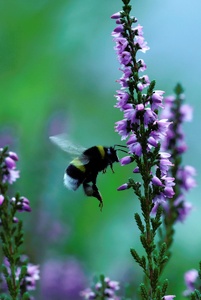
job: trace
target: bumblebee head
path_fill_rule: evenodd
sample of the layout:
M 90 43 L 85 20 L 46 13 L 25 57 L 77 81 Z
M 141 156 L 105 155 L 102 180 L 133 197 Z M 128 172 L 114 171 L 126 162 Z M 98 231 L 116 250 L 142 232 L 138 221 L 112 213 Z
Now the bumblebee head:
M 113 147 L 108 147 L 107 151 L 107 155 L 109 159 L 111 162 L 112 163 L 120 161 L 119 160 L 116 152 L 118 151 Z
M 126 148 L 128 147 L 121 145 L 114 145 L 114 147 L 109 147 L 107 150 L 107 154 L 109 158 L 112 163 L 115 162 L 119 162 L 118 156 L 117 155 L 117 151 L 121 151 L 127 153 L 128 153 L 128 152 L 122 149 L 115 149 L 116 146 Z

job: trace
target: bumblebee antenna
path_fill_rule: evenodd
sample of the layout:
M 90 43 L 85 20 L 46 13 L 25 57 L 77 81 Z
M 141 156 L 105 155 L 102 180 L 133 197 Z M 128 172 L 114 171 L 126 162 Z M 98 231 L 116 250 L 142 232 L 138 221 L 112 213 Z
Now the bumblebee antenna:
M 116 144 L 115 143 L 114 147 L 118 146 L 119 147 L 127 148 L 127 146 Z
M 125 152 L 123 153 L 127 153 L 129 152 L 122 149 L 115 149 L 118 151 Z

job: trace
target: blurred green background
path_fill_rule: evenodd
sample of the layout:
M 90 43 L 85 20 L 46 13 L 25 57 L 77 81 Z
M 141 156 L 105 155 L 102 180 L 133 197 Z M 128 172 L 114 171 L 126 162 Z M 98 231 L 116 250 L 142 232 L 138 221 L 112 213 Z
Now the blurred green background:
M 37 0 L 33 1 L 17 0 L 1 0 L 0 5 L 0 92 L 1 99 L 0 114 L 0 138 L 1 146 L 7 144 L 19 154 L 20 160 L 18 164 L 22 177 L 14 184 L 13 188 L 29 198 L 33 209 L 32 213 L 23 215 L 25 227 L 26 240 L 24 249 L 33 263 L 41 265 L 41 280 L 38 284 L 36 299 L 79 299 L 76 295 L 77 290 L 84 287 L 93 276 L 103 273 L 113 279 L 134 282 L 133 287 L 138 286 L 142 278 L 141 272 L 131 257 L 129 250 L 132 246 L 140 250 L 139 234 L 133 218 L 134 212 L 139 211 L 139 203 L 131 191 L 117 192 L 117 187 L 126 181 L 132 174 L 132 166 L 121 167 L 115 164 L 115 175 L 109 169 L 107 174 L 98 176 L 98 185 L 104 198 L 104 210 L 100 213 L 97 200 L 90 198 L 86 199 L 81 189 L 74 193 L 65 189 L 63 185 L 63 172 L 71 158 L 51 144 L 48 136 L 65 131 L 73 140 L 86 147 L 97 144 L 110 145 L 120 142 L 119 137 L 114 131 L 114 123 L 122 118 L 122 114 L 114 108 L 115 100 L 113 96 L 119 87 L 115 80 L 121 76 L 115 53 L 111 33 L 115 25 L 110 16 L 122 8 L 121 0 L 73 0 Z M 144 35 L 151 50 L 141 56 L 145 61 L 148 67 L 146 74 L 157 82 L 156 89 L 166 90 L 166 95 L 171 94 L 177 81 L 183 85 L 188 103 L 194 107 L 194 118 L 192 123 L 184 126 L 189 149 L 184 158 L 184 163 L 197 167 L 197 181 L 199 185 L 201 164 L 200 121 L 201 110 L 200 97 L 201 41 L 200 37 L 201 27 L 200 15 L 201 4 L 199 0 L 187 1 L 177 0 L 161 1 L 132 1 L 133 13 L 144 28 Z M 194 206 L 192 213 L 183 224 L 177 224 L 172 258 L 163 275 L 170 280 L 169 294 L 176 294 L 178 299 L 183 299 L 182 292 L 185 288 L 182 274 L 189 269 L 198 268 L 198 262 L 201 258 L 201 247 L 200 190 L 199 186 L 187 195 Z M 61 294 L 50 292 L 53 287 L 62 290 Z

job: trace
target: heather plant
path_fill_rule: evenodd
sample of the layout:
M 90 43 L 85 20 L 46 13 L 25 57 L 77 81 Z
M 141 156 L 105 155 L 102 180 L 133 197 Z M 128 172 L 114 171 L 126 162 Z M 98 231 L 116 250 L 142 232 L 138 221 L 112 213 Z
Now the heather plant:
M 13 184 L 19 176 L 19 172 L 16 168 L 16 163 L 18 159 L 17 153 L 9 151 L 7 147 L 0 149 L 0 226 L 1 246 L 4 257 L 2 266 L 1 281 L 1 287 L 0 289 L 1 295 L 0 299 L 10 299 L 14 300 L 21 299 L 33 299 L 28 292 L 30 290 L 34 290 L 36 282 L 39 278 L 39 271 L 38 266 L 29 263 L 28 258 L 24 255 L 22 255 L 21 247 L 24 240 L 23 223 L 18 216 L 18 213 L 27 212 L 31 212 L 30 204 L 28 199 L 16 192 L 15 196 L 10 196 L 9 189 L 9 185 Z
M 137 225 L 139 238 L 141 245 L 141 250 L 137 250 L 135 246 L 129 250 L 134 260 L 134 264 L 139 266 L 144 276 L 138 290 L 139 298 L 144 300 L 159 299 L 171 300 L 175 298 L 174 291 L 169 292 L 164 270 L 172 255 L 171 249 L 174 239 L 175 228 L 178 222 L 184 222 L 192 208 L 192 204 L 187 201 L 187 192 L 196 185 L 195 179 L 196 171 L 192 166 L 182 164 L 182 156 L 187 149 L 183 128 L 183 123 L 192 120 L 192 108 L 185 103 L 184 91 L 180 83 L 174 88 L 175 95 L 162 98 L 165 92 L 155 88 L 156 84 L 154 80 L 150 80 L 147 74 L 143 75 L 147 67 L 145 61 L 139 56 L 145 54 L 149 49 L 143 34 L 143 27 L 137 23 L 136 17 L 131 16 L 131 9 L 130 0 L 122 0 L 123 4 L 122 10 L 112 15 L 112 19 L 117 23 L 112 33 L 116 52 L 122 74 L 121 78 L 117 81 L 120 86 L 115 95 L 117 101 L 114 107 L 121 111 L 123 118 L 115 123 L 115 130 L 119 135 L 122 143 L 126 144 L 128 154 L 120 160 L 121 166 L 125 168 L 129 164 L 133 166 L 133 172 L 128 179 L 122 178 L 122 184 L 118 188 L 123 198 L 132 193 L 134 200 L 140 207 L 141 213 L 134 213 L 134 219 Z M 18 193 L 12 194 L 14 190 L 9 188 L 19 177 L 19 171 L 15 168 L 19 157 L 6 147 L 0 150 L 0 231 L 3 260 L 1 271 L 0 299 L 23 300 L 33 299 L 29 292 L 36 288 L 36 282 L 39 278 L 39 266 L 31 264 L 22 250 L 24 238 L 23 223 L 20 219 L 20 213 L 31 212 L 29 200 Z M 42 286 L 43 295 L 48 299 L 57 299 L 69 297 L 73 300 L 77 295 L 77 290 L 82 288 L 85 282 L 85 277 L 76 261 L 62 261 L 47 260 L 44 268 Z M 79 296 L 85 299 L 109 300 L 129 300 L 134 299 L 134 294 L 125 291 L 124 284 L 102 275 L 95 279 L 91 287 L 81 291 Z M 186 288 L 182 295 L 193 300 L 201 299 L 201 262 L 198 270 L 193 269 L 186 272 L 184 276 Z
M 170 258 L 170 248 L 173 242 L 175 223 L 183 222 L 188 215 L 192 207 L 191 203 L 186 201 L 186 193 L 196 185 L 195 179 L 196 171 L 192 166 L 182 166 L 182 155 L 187 149 L 182 128 L 183 122 L 192 120 L 192 108 L 184 102 L 183 89 L 179 83 L 175 89 L 175 96 L 170 96 L 163 99 L 164 91 L 155 89 L 155 81 L 151 81 L 147 75 L 141 75 L 146 69 L 146 65 L 143 59 L 138 57 L 139 53 L 145 53 L 149 48 L 143 36 L 143 27 L 137 23 L 137 19 L 130 15 L 131 9 L 130 0 L 123 0 L 123 10 L 114 14 L 110 17 L 116 21 L 116 26 L 112 33 L 113 39 L 116 44 L 114 48 L 121 66 L 120 69 L 123 74 L 119 80 L 120 88 L 115 95 L 117 102 L 115 106 L 123 113 L 123 119 L 115 123 L 115 130 L 126 143 L 128 150 L 128 155 L 119 160 L 122 166 L 133 164 L 133 175 L 117 189 L 121 191 L 132 190 L 139 201 L 141 209 L 141 214 L 135 212 L 134 217 L 139 230 L 139 237 L 143 250 L 142 254 L 134 248 L 130 249 L 131 254 L 135 261 L 141 268 L 144 274 L 144 279 L 139 288 L 140 298 L 145 300 L 156 299 L 172 300 L 176 295 L 168 295 L 168 279 L 162 279 L 161 275 Z M 84 290 L 81 295 L 86 299 L 131 299 L 124 297 L 118 298 L 115 291 L 110 295 L 105 293 L 104 282 L 104 277 L 102 277 L 102 283 L 97 282 L 91 289 Z M 188 297 L 194 290 L 196 280 L 198 276 L 198 271 L 192 270 L 184 275 L 188 290 L 183 294 Z M 193 299 L 200 299 L 199 289 L 192 294 Z M 137 182 L 134 174 L 139 174 L 141 179 Z M 102 293 L 97 290 L 97 286 L 102 288 Z

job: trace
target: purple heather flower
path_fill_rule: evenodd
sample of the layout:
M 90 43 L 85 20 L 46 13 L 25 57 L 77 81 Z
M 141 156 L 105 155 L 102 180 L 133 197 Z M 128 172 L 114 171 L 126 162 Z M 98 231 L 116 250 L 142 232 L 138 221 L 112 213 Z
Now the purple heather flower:
M 144 120 L 145 125 L 147 125 L 151 123 L 153 124 L 157 119 L 157 116 L 155 112 L 150 109 L 152 108 L 147 107 L 146 109 L 145 107 Z
M 138 156 L 141 156 L 142 152 L 142 147 L 140 143 L 139 142 L 135 142 L 135 143 L 129 145 L 129 148 L 130 152 Z
M 135 33 L 135 35 L 142 36 L 143 36 L 143 25 L 142 27 L 139 23 L 136 27 L 132 28 L 132 31 L 136 32 Z
M 166 186 L 163 191 L 164 196 L 168 198 L 172 198 L 175 193 L 172 187 L 168 186 Z
M 144 71 L 145 71 L 147 67 L 143 59 L 139 59 L 137 62 L 139 66 L 139 69 L 138 70 L 143 72 Z
M 143 76 L 139 78 L 140 81 L 137 85 L 138 89 L 141 91 L 148 86 L 149 86 L 150 82 L 149 77 L 146 75 Z
M 129 164 L 133 161 L 132 157 L 128 156 L 124 157 L 121 159 L 119 161 L 122 166 L 128 164 Z
M 115 45 L 114 49 L 116 51 L 117 55 L 121 55 L 128 45 L 128 41 L 123 37 L 119 36 L 115 38 L 116 43 L 116 47 Z
M 130 121 L 135 124 L 139 124 L 140 121 L 139 120 L 137 113 L 137 109 L 134 110 L 131 104 L 130 103 L 130 107 L 129 108 L 124 110 L 124 115 L 125 119 L 129 120 Z
M 155 138 L 156 140 L 160 140 L 164 138 L 166 135 L 168 128 L 171 123 L 170 121 L 169 123 L 167 119 L 162 119 L 160 120 L 156 120 L 153 124 L 156 128 L 156 130 L 153 130 L 151 134 L 151 136 Z
M 115 97 L 117 98 L 117 104 L 114 106 L 116 107 L 120 109 L 120 110 L 124 110 L 125 106 L 126 105 L 128 100 L 130 96 L 127 92 L 120 90 L 119 91 L 118 89 L 117 94 Z
M 118 191 L 124 190 L 128 189 L 128 184 L 126 183 L 117 188 Z
M 152 181 L 153 184 L 157 186 L 162 186 L 163 185 L 161 181 L 157 176 L 153 176 Z
M 111 17 L 113 19 L 117 19 L 121 18 L 121 12 L 116 12 L 118 13 L 114 13 Z
M 0 195 L 0 206 L 3 204 L 4 200 L 4 196 L 2 195 Z
M 157 147 L 158 143 L 156 140 L 157 139 L 155 139 L 151 136 L 150 136 L 147 141 L 149 145 L 148 145 L 150 149 L 151 147 L 149 146 Z
M 114 30 L 115 33 L 121 33 L 122 32 L 124 28 L 122 24 L 120 25 L 118 25 Z
M 168 170 L 170 166 L 174 166 L 173 165 L 168 158 L 171 156 L 169 153 L 163 152 L 159 152 L 160 156 L 160 162 L 159 162 L 161 173 L 164 175 L 166 175 Z
M 116 131 L 122 136 L 121 139 L 123 140 L 127 138 L 128 136 L 127 125 L 128 127 L 127 122 L 127 120 L 125 119 L 120 121 L 119 121 L 114 124 L 116 124 L 115 128 L 115 132 Z
M 159 107 L 163 108 L 164 107 L 162 103 L 164 91 L 158 90 L 156 90 L 151 97 L 150 102 L 151 100 L 151 109 L 154 110 L 159 108 Z
M 187 291 L 186 289 L 183 294 L 185 295 L 183 296 L 188 296 L 194 291 L 195 287 L 195 283 L 198 278 L 198 271 L 194 269 L 187 271 L 184 276 L 185 283 L 187 287 Z
M 22 196 L 17 203 L 17 210 L 20 212 L 26 211 L 27 212 L 31 212 L 30 203 L 28 199 Z M 15 203 L 16 202 L 16 198 L 14 196 L 11 200 L 11 202 Z
M 139 51 L 143 52 L 144 53 L 150 49 L 147 45 L 147 43 L 144 39 L 144 37 L 140 36 L 136 36 L 135 39 L 134 43 L 136 44 L 134 45 L 139 47 Z
M 136 167 L 133 171 L 133 173 L 139 173 L 140 171 L 139 172 L 139 167 Z
M 130 52 L 126 51 L 123 51 L 120 56 L 119 54 L 119 56 L 118 59 L 119 57 L 119 62 L 123 65 L 127 66 L 130 62 L 132 58 Z

